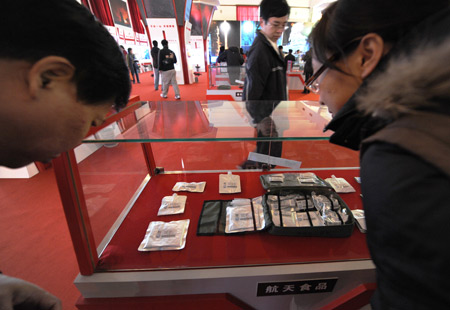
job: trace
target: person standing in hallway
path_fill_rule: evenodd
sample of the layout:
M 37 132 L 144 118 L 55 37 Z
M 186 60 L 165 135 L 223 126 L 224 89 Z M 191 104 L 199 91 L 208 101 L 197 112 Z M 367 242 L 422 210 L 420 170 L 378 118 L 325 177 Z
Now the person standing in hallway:
M 168 91 L 169 89 L 169 85 L 172 85 L 175 93 L 175 99 L 179 100 L 181 98 L 179 89 L 176 78 L 176 71 L 174 65 L 177 61 L 176 55 L 173 51 L 168 48 L 168 41 L 164 39 L 161 42 L 163 47 L 159 53 L 159 59 L 158 64 L 161 75 L 162 81 L 162 92 L 160 96 L 163 98 L 167 98 Z
M 218 59 L 222 54 L 223 53 L 225 52 L 225 46 L 220 46 L 219 50 Z M 216 61 L 216 63 L 219 63 L 219 61 Z
M 241 46 L 240 51 L 240 53 L 244 60 L 245 63 L 247 59 L 247 56 L 244 52 L 244 50 Z
M 128 54 L 124 47 L 125 46 L 120 45 L 121 50 L 123 54 L 124 61 L 126 62 L 127 60 L 127 54 Z
M 290 8 L 285 0 L 263 0 L 260 4 L 260 29 L 251 47 L 247 54 L 246 73 L 246 78 L 243 93 L 243 100 L 287 100 L 286 77 L 283 59 L 276 44 L 277 40 L 281 37 L 288 20 Z
M 240 78 L 240 68 L 243 63 L 244 63 L 244 59 L 239 50 L 238 47 L 232 46 L 224 52 L 219 56 L 218 61 L 219 63 L 224 62 L 228 63 L 227 64 L 227 72 L 229 76 L 230 85 L 237 85 L 236 79 L 237 80 L 241 79 Z
M 278 45 L 279 52 L 282 58 L 284 58 L 283 46 L 281 44 L 279 47 Z
M 260 29 L 248 53 L 246 65 L 246 77 L 243 92 L 243 100 L 246 101 L 246 109 L 253 118 L 258 137 L 262 137 L 273 136 L 276 132 L 276 127 L 269 115 L 282 100 L 287 100 L 287 84 L 284 58 L 282 56 L 276 44 L 277 40 L 282 36 L 288 20 L 290 8 L 286 0 L 263 0 L 260 4 Z M 282 142 L 274 142 L 258 141 L 256 147 L 256 152 L 263 154 L 277 157 L 281 157 L 282 151 Z M 260 168 L 263 164 L 248 160 L 240 165 L 243 169 L 255 168 Z M 257 101 L 263 101 L 260 106 Z M 264 114 L 264 118 L 260 117 Z
M 151 50 L 151 54 L 153 63 L 154 85 L 155 92 L 156 90 L 157 92 L 159 85 L 159 70 L 158 55 L 160 50 L 158 47 L 158 43 L 156 40 L 152 41 L 153 45 L 153 46 Z
M 287 70 L 291 70 L 292 68 L 292 66 L 295 61 L 295 57 L 292 53 L 293 51 L 294 50 L 290 49 L 289 48 L 288 55 L 286 55 L 284 59 L 285 61 L 285 65 L 287 69 Z M 289 65 L 288 61 L 291 61 L 291 67 L 287 66 Z
M 88 9 L 74 0 L 47 0 L 43 1 L 27 0 L 3 0 L 0 12 L 0 28 L 4 31 L 0 37 L 0 132 L 0 165 L 12 168 L 22 167 L 34 161 L 47 162 L 61 153 L 79 145 L 91 126 L 101 125 L 112 106 L 117 110 L 127 105 L 131 87 L 128 70 L 123 58 L 123 54 L 115 40 L 101 23 L 90 13 Z M 59 299 L 37 286 L 24 280 L 0 274 L 0 309 L 62 310 Z M 1 227 L 3 234 L 7 234 L 7 228 Z M 72 309 L 74 305 L 65 305 L 66 309 Z M 9 206 L 15 208 L 21 206 Z
M 132 76 L 132 80 L 134 84 L 136 80 L 138 84 L 139 82 L 140 84 L 139 75 L 139 68 L 138 61 L 136 58 L 134 53 L 133 52 L 132 48 L 128 48 L 127 61 L 128 66 Z
M 313 71 L 312 60 L 311 50 L 309 50 L 303 55 L 302 59 L 304 62 L 304 69 L 305 81 L 308 81 L 311 77 L 313 75 Z M 310 92 L 310 90 L 308 90 L 305 82 L 305 86 L 304 89 L 302 93 L 307 94 L 311 93 Z

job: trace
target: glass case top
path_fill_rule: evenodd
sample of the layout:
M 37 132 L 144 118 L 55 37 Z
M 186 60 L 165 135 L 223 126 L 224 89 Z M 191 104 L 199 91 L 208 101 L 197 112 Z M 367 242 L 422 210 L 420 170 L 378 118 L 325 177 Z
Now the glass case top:
M 245 102 L 223 101 L 177 101 L 165 102 L 139 102 L 132 104 L 118 113 L 110 115 L 101 129 L 85 138 L 84 143 L 115 142 L 159 142 L 182 141 L 257 141 L 312 140 L 327 140 L 331 133 L 322 131 L 326 124 L 331 120 L 331 116 L 325 107 L 313 101 L 249 101 Z

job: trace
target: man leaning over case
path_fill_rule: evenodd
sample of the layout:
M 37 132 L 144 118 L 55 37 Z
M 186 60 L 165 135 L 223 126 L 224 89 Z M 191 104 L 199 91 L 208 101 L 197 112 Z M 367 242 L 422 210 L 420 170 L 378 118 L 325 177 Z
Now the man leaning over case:
M 0 117 L 0 165 L 15 168 L 23 166 L 35 161 L 47 162 L 61 153 L 77 146 L 87 133 L 90 127 L 101 124 L 112 107 L 117 110 L 126 105 L 131 89 L 130 79 L 123 55 L 116 42 L 102 24 L 95 20 L 94 16 L 83 6 L 74 0 L 3 0 L 0 12 L 0 27 L 3 31 L 0 37 Z M 46 309 L 59 310 L 63 308 L 59 299 L 35 285 L 17 278 L 0 275 L 0 309 Z

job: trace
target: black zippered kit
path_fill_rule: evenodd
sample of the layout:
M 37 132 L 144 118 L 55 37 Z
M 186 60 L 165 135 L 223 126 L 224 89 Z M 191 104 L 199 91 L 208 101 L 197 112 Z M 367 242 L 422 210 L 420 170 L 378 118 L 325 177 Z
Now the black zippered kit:
M 259 208 L 254 203 L 255 199 L 249 200 L 251 208 L 251 220 L 245 219 L 249 225 L 246 230 L 241 232 L 227 233 L 227 224 L 229 226 L 230 214 L 227 221 L 227 209 L 232 206 L 231 200 L 214 200 L 204 201 L 197 229 L 197 235 L 211 235 L 222 234 L 231 235 L 263 231 L 267 231 L 271 234 L 276 235 L 311 237 L 348 237 L 352 234 L 355 220 L 349 208 L 329 184 L 312 173 L 286 173 L 282 174 L 268 174 L 259 176 L 261 183 L 266 192 L 262 198 L 263 215 L 258 212 Z M 261 222 L 265 223 L 261 229 Z

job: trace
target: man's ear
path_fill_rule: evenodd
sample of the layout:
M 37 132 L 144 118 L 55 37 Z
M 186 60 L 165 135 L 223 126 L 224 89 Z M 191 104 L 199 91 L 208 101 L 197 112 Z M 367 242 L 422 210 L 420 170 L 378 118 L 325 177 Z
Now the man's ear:
M 260 27 L 266 24 L 266 23 L 263 18 L 260 17 Z
M 362 79 L 364 79 L 369 76 L 378 64 L 380 60 L 385 53 L 385 44 L 383 39 L 378 34 L 374 33 L 369 33 L 362 38 L 359 45 L 357 49 L 360 56 L 360 75 Z
M 71 82 L 75 72 L 75 67 L 65 58 L 57 56 L 47 56 L 34 63 L 28 73 L 29 85 L 29 90 L 32 97 L 38 96 L 40 91 L 53 88 L 62 83 Z

